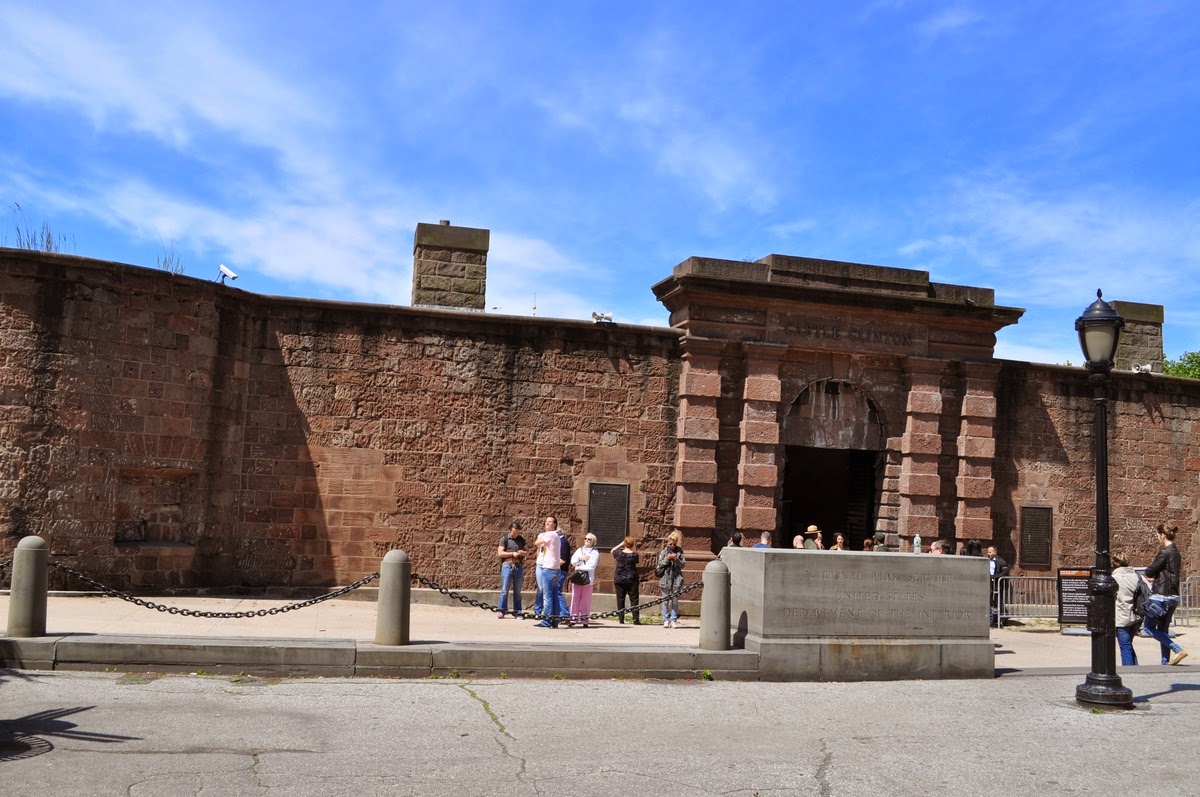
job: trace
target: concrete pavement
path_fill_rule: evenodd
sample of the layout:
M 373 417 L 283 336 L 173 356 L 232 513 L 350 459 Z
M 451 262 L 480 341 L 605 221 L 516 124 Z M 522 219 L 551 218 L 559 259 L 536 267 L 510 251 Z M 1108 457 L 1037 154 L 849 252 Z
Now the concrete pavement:
M 929 797 L 934 794 L 1003 797 L 1030 795 L 1195 797 L 1200 779 L 1200 757 L 1190 753 L 1200 735 L 1200 686 L 1174 667 L 1170 672 L 1132 672 L 1125 681 L 1136 697 L 1134 711 L 1089 711 L 1073 701 L 1078 676 L 890 683 L 736 683 L 644 679 L 591 681 L 503 679 L 275 678 L 62 672 L 0 672 L 4 711 L 0 716 L 0 797 L 38 795 L 172 797 L 185 794 L 290 797 L 551 797 L 786 797 Z
M 0 666 L 35 669 L 194 671 L 302 675 L 388 675 L 418 677 L 456 673 L 475 676 L 594 677 L 632 676 L 676 678 L 701 677 L 706 670 L 717 680 L 757 680 L 755 653 L 703 651 L 698 648 L 699 619 L 685 616 L 677 629 L 667 629 L 657 624 L 619 625 L 614 618 L 591 622 L 588 628 L 545 629 L 528 620 L 502 619 L 482 609 L 431 602 L 445 599 L 425 590 L 413 590 L 410 645 L 396 648 L 374 645 L 375 604 L 369 601 L 337 599 L 275 615 L 242 619 L 215 619 L 183 616 L 152 610 L 112 597 L 52 595 L 49 600 L 46 637 L 35 639 L 0 638 Z M 1056 624 L 992 630 L 998 676 L 1089 671 L 1090 637 L 1059 634 Z M 284 607 L 295 601 L 231 597 L 165 597 L 152 599 L 157 604 L 196 611 L 245 612 Z M 1189 627 L 1176 627 L 1182 646 L 1195 649 L 1183 665 L 1167 669 L 1196 674 L 1200 663 L 1200 645 L 1189 643 Z M 1135 645 L 1144 671 L 1159 670 L 1157 643 L 1139 638 Z M 0 618 L 6 618 L 8 597 L 0 595 Z

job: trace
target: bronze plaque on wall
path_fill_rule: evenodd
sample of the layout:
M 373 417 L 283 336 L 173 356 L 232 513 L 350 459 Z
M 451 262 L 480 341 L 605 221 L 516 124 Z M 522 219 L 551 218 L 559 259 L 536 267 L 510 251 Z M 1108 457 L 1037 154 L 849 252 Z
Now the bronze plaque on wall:
M 589 489 L 587 530 L 597 537 L 597 547 L 603 550 L 612 548 L 622 541 L 628 532 L 629 485 L 612 483 L 590 483 Z
M 1051 567 L 1052 549 L 1052 509 L 1048 507 L 1036 507 L 1026 506 L 1021 508 L 1021 522 L 1019 563 L 1022 568 L 1047 568 Z

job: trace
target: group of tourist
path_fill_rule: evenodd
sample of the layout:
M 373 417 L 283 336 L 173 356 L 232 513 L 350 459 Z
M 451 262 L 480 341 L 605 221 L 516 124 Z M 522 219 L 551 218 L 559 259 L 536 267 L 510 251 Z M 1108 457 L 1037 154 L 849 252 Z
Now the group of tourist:
M 590 532 L 584 535 L 582 545 L 572 551 L 571 542 L 559 527 L 555 516 L 545 517 L 543 531 L 534 539 L 533 547 L 536 551 L 536 592 L 534 613 L 542 618 L 538 627 L 558 628 L 565 619 L 568 626 L 589 627 L 596 572 L 600 558 L 595 535 Z M 528 549 L 521 522 L 514 520 L 499 542 L 497 552 L 501 565 L 501 586 L 497 609 L 498 620 L 509 616 L 523 620 L 522 597 L 525 559 Z M 655 571 L 662 595 L 667 597 L 663 602 L 662 622 L 664 627 L 676 628 L 679 616 L 678 592 L 683 588 L 683 569 L 686 561 L 679 532 L 671 532 L 658 556 Z M 633 624 L 640 624 L 638 555 L 633 537 L 628 536 L 610 550 L 615 565 L 613 581 L 620 624 L 624 624 L 627 599 Z M 562 591 L 567 583 L 571 586 L 569 607 Z

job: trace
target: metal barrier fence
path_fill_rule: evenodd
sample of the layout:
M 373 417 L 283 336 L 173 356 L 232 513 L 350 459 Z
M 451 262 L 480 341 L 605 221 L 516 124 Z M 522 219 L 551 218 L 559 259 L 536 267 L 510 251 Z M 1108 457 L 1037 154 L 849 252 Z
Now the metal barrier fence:
M 1180 587 L 1181 601 L 1174 618 L 1175 623 L 1190 626 L 1193 618 L 1200 619 L 1200 576 L 1193 575 L 1184 580 Z
M 1037 619 L 1058 621 L 1058 590 L 1056 577 L 1021 577 L 1007 576 L 996 580 L 993 602 L 998 608 L 999 620 L 1018 619 Z M 1200 619 L 1200 576 L 1189 576 L 1180 586 L 1180 602 L 1173 619 L 1173 625 L 1190 626 L 1193 618 Z
M 1058 594 L 1056 577 L 1016 577 L 1007 576 L 997 579 L 993 599 L 1000 621 L 1011 619 L 1058 619 Z

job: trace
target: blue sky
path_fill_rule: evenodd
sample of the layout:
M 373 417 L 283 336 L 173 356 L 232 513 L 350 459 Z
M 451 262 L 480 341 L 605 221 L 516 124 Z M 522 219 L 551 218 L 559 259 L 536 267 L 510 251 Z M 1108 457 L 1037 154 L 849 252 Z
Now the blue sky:
M 235 287 L 258 293 L 398 304 L 410 303 L 412 232 L 419 221 L 491 228 L 488 306 L 509 313 L 585 318 L 594 310 L 612 311 L 617 322 L 666 325 L 666 315 L 649 288 L 689 255 L 749 259 L 780 253 L 927 270 L 933 280 L 995 288 L 999 304 L 1028 308 L 1020 324 L 999 334 L 998 356 L 1044 362 L 1081 361 L 1072 323 L 1101 287 L 1106 298 L 1164 304 L 1167 357 L 1200 348 L 1200 14 L 1188 2 L 957 2 L 890 0 L 863 3 L 529 2 L 50 3 L 7 0 L 0 7 L 0 241 L 12 246 L 17 202 L 28 224 L 49 223 L 77 254 L 149 266 L 173 250 L 190 276 L 212 279 L 223 262 L 241 275 Z

